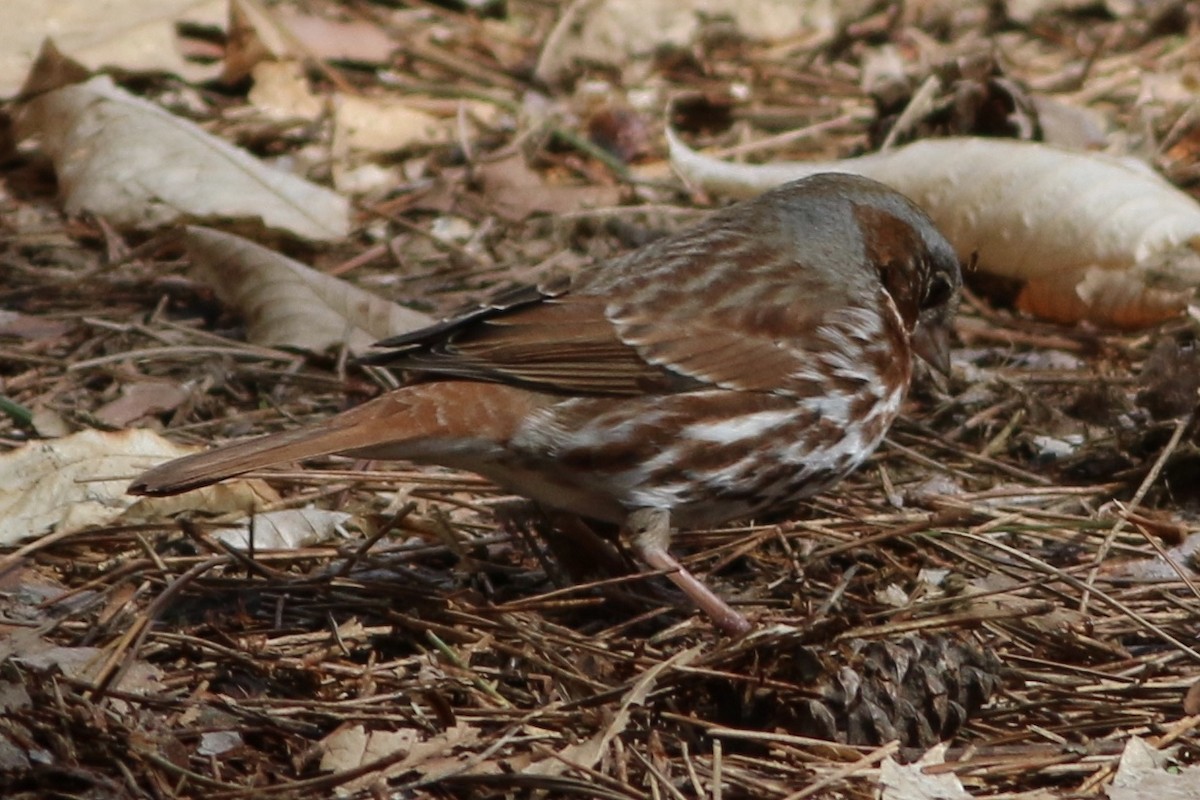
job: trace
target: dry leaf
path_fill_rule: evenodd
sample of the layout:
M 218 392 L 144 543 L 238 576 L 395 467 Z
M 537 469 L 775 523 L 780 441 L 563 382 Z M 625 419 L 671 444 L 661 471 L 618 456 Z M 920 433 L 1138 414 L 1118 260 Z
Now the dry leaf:
M 71 433 L 73 429 L 59 413 L 42 405 L 34 406 L 30 421 L 35 432 L 43 439 L 53 439 L 65 436 Z
M 1036 111 L 1038 123 L 1041 127 L 1043 140 L 1047 143 L 1073 150 L 1081 151 L 1102 149 L 1107 145 L 1106 121 L 1101 114 L 1092 108 L 1077 106 L 1054 97 L 1035 94 L 1030 99 Z
M 134 476 L 157 463 L 189 453 L 193 449 L 178 446 L 147 430 L 108 432 L 89 430 L 56 440 L 33 442 L 0 456 L 0 545 L 9 545 L 52 529 L 62 533 L 111 522 L 120 517 L 136 502 L 142 509 L 161 515 L 179 502 L 164 504 L 157 499 L 147 502 L 125 494 L 125 488 Z M 226 487 L 235 493 L 224 496 L 233 508 L 248 509 L 269 502 L 273 493 L 256 491 L 254 483 L 242 481 Z
M 728 163 L 693 152 L 668 131 L 672 162 L 684 177 L 711 190 L 741 196 L 753 195 L 777 184 L 819 172 L 847 172 L 874 178 L 907 195 L 926 210 L 965 260 L 977 252 L 980 270 L 1025 282 L 1017 305 L 1027 312 L 1055 321 L 1069 323 L 1084 320 L 1133 330 L 1180 314 L 1200 281 L 1200 204 L 1141 163 L 1097 153 L 1080 153 L 1033 142 L 971 138 L 926 139 L 894 150 L 836 162 L 767 164 L 752 166 Z
M 305 54 L 318 59 L 370 64 L 382 64 L 388 61 L 396 47 L 385 28 L 360 19 L 340 20 L 308 14 L 293 6 L 279 6 L 274 9 L 277 20 L 291 35 Z
M 256 0 L 231 0 L 229 8 L 229 33 L 221 79 L 228 83 L 235 83 L 253 72 L 256 66 L 271 60 L 300 61 L 313 59 L 353 61 L 359 63 L 384 63 L 396 47 L 384 29 L 363 21 L 339 21 L 307 14 L 289 7 L 277 5 L 269 8 Z
M 880 765 L 881 800 L 970 800 L 971 796 L 954 773 L 928 774 L 924 772 L 926 767 L 943 764 L 947 747 L 944 743 L 933 747 L 914 763 L 901 765 L 889 756 Z
M 662 661 L 657 662 L 636 679 L 631 687 L 622 698 L 621 705 L 611 721 L 587 740 L 565 746 L 554 756 L 546 758 L 532 764 L 524 771 L 529 774 L 550 775 L 561 775 L 571 764 L 589 768 L 597 764 L 608 748 L 612 740 L 625 730 L 630 720 L 630 708 L 635 705 L 642 705 L 657 685 L 660 677 L 674 668 L 690 665 L 704 650 L 701 645 L 680 652 Z
M 1087 9 L 1095 9 L 1103 4 L 1098 0 L 1007 0 L 1003 4 L 1005 14 L 1014 22 L 1021 25 L 1028 25 L 1036 19 L 1059 13 L 1081 11 Z
M 1077 609 L 1059 605 L 1048 606 L 1046 602 L 1029 596 L 1014 579 L 999 573 L 992 573 L 985 576 L 971 579 L 959 598 L 962 609 L 969 614 L 982 618 L 1008 618 L 1023 627 L 1060 636 L 1066 631 L 1082 629 L 1086 626 L 1086 616 Z
M 350 725 L 340 728 L 321 742 L 324 752 L 320 764 L 320 770 L 330 772 L 343 772 L 387 758 L 392 762 L 379 771 L 373 771 L 359 779 L 339 786 L 339 794 L 344 795 L 372 784 L 381 779 L 414 770 L 423 776 L 462 763 L 453 753 L 456 748 L 469 747 L 479 740 L 479 730 L 462 722 L 430 737 L 414 728 L 403 728 L 397 731 L 366 731 L 362 725 Z
M 122 385 L 120 397 L 97 409 L 94 415 L 97 419 L 114 428 L 126 427 L 144 417 L 163 413 L 174 410 L 188 398 L 189 393 L 176 383 L 163 380 L 146 380 Z
M 41 671 L 56 669 L 69 678 L 84 681 L 93 680 L 104 666 L 107 654 L 104 648 L 83 646 L 73 647 L 60 646 L 41 637 L 37 630 L 16 628 L 0 637 L 0 664 L 12 660 L 31 670 Z M 127 692 L 145 693 L 161 690 L 161 674 L 157 667 L 140 660 L 132 662 L 132 668 L 126 672 L 119 688 Z
M 831 36 L 848 20 L 856 18 L 872 5 L 865 0 L 838 2 L 834 0 L 760 0 L 753 2 L 734 0 L 588 0 L 571 4 L 547 39 L 536 68 L 537 78 L 551 84 L 570 73 L 577 64 L 598 64 L 621 68 L 632 62 L 635 56 L 647 55 L 664 46 L 682 47 L 690 43 L 704 19 L 729 18 L 740 32 L 751 38 L 774 40 L 805 34 L 813 38 Z
M 1200 679 L 1199 679 L 1191 685 L 1185 695 L 1183 705 L 1184 713 L 1190 716 L 1200 715 Z
M 300 58 L 302 54 L 293 47 L 287 30 L 279 23 L 272 10 L 253 0 L 231 0 L 229 6 L 229 26 L 221 80 L 226 83 L 233 84 L 251 74 L 257 65 L 276 60 L 292 60 Z
M 309 508 L 301 509 L 286 509 L 259 514 L 220 528 L 212 536 L 236 549 L 249 550 L 252 543 L 255 550 L 291 550 L 311 546 L 337 538 L 342 535 L 340 528 L 354 516 L 346 512 Z
M 254 83 L 248 94 L 249 101 L 268 116 L 285 120 L 316 120 L 326 109 L 322 99 L 313 93 L 303 67 L 297 61 L 277 61 L 269 60 L 256 64 L 251 72 Z
M 10 96 L 20 89 L 44 40 L 52 36 L 60 50 L 93 70 L 115 66 L 127 71 L 166 71 L 194 81 L 208 80 L 215 75 L 215 67 L 186 61 L 179 52 L 177 26 L 181 21 L 221 28 L 225 15 L 225 0 L 158 0 L 152 3 L 140 0 L 3 0 L 4 18 L 12 24 L 0 25 L 0 97 Z
M 1180 575 L 1195 576 L 1197 572 L 1196 565 L 1200 563 L 1200 533 L 1193 533 L 1180 544 L 1163 551 L 1161 555 L 1138 559 L 1108 559 L 1102 566 L 1102 572 L 1109 580 L 1143 583 L 1152 583 L 1175 582 L 1180 580 Z
M 158 521 L 182 512 L 200 509 L 209 514 L 216 515 L 236 512 L 253 513 L 258 509 L 275 505 L 281 499 L 278 493 L 261 479 L 239 479 L 226 481 L 173 496 L 153 498 L 141 497 L 128 508 L 121 518 L 124 522 Z M 156 464 L 169 459 L 157 459 Z M 195 452 L 193 448 L 186 452 Z
M 265 225 L 314 240 L 337 240 L 349 234 L 349 203 L 336 193 L 256 160 L 253 156 L 209 134 L 200 128 L 116 87 L 108 76 L 99 76 L 87 82 L 46 93 L 27 103 L 17 120 L 20 138 L 39 136 L 42 148 L 53 159 L 68 213 L 90 211 L 120 225 L 147 229 L 186 219 L 260 219 Z
M 372 153 L 390 153 L 410 147 L 434 144 L 449 141 L 453 134 L 453 123 L 412 108 L 398 100 L 389 98 L 339 95 L 334 102 L 334 152 L 361 151 Z
M 430 317 L 390 302 L 336 278 L 324 274 L 239 236 L 197 226 L 188 227 L 185 240 L 196 278 L 210 285 L 221 301 L 246 317 L 248 339 L 255 344 L 282 346 L 318 352 L 345 345 L 352 354 L 363 354 L 375 341 L 422 327 L 434 321 Z
M 232 730 L 206 732 L 201 734 L 199 744 L 196 751 L 198 755 L 208 757 L 222 754 L 243 746 L 244 742 L 240 732 Z
M 517 154 L 501 160 L 485 163 L 478 168 L 478 175 L 483 187 L 483 191 L 491 200 L 493 212 L 511 221 L 520 221 L 535 213 L 562 214 L 589 207 L 605 207 L 615 205 L 620 201 L 620 187 L 608 185 L 556 185 L 546 183 L 538 172 L 530 169 L 521 155 Z
M 1200 800 L 1200 767 L 1194 766 L 1170 768 L 1171 754 L 1153 747 L 1140 737 L 1134 736 L 1127 741 L 1111 786 L 1106 790 L 1110 800 L 1144 800 L 1149 797 L 1158 800 Z

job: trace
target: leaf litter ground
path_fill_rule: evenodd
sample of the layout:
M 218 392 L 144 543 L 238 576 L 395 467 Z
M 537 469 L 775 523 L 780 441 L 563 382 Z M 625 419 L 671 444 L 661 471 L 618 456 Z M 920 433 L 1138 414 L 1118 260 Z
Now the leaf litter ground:
M 1096 795 L 1106 791 L 1131 736 L 1168 749 L 1184 769 L 1200 755 L 1200 602 L 1193 563 L 1200 465 L 1194 411 L 1200 364 L 1189 323 L 1124 335 L 1044 324 L 1003 311 L 995 287 L 977 287 L 964 304 L 951 380 L 918 379 L 902 421 L 870 464 L 833 491 L 774 520 L 676 536 L 675 551 L 757 621 L 757 632 L 739 643 L 720 639 L 658 578 L 630 575 L 611 544 L 561 538 L 479 479 L 446 471 L 336 460 L 273 476 L 278 508 L 330 508 L 352 514 L 335 537 L 285 550 L 232 550 L 217 538 L 224 521 L 196 515 L 131 520 L 9 548 L 1 559 L 0 725 L 6 797 L 108 797 L 417 796 L 747 797 L 876 796 L 885 759 L 912 763 L 940 739 L 950 745 L 931 773 L 954 774 L 974 797 Z M 968 5 L 941 18 L 941 39 L 921 38 L 916 11 L 869 13 L 832 38 L 760 46 L 717 21 L 690 45 L 631 60 L 624 72 L 598 69 L 544 95 L 552 114 L 481 133 L 468 155 L 457 141 L 412 150 L 408 165 L 422 174 L 362 217 L 372 235 L 292 256 L 438 315 L 511 283 L 573 269 L 693 220 L 704 204 L 672 184 L 662 166 L 661 120 L 627 100 L 639 90 L 678 96 L 675 123 L 699 145 L 760 142 L 755 158 L 832 156 L 863 148 L 881 120 L 861 86 L 864 64 L 885 47 L 897 47 L 913 74 L 999 49 L 1022 84 L 1087 99 L 1128 130 L 1142 123 L 1163 146 L 1159 164 L 1186 189 L 1196 179 L 1193 122 L 1169 93 L 1148 99 L 1131 68 L 1168 65 L 1179 30 L 1197 31 L 1196 5 L 1173 3 L 1152 27 L 1136 19 L 1058 16 L 997 31 Z M 371 396 L 379 387 L 335 354 L 312 358 L 244 343 L 239 322 L 187 275 L 174 237 L 121 234 L 99 219 L 61 217 L 43 164 L 25 152 L 10 159 L 1 291 L 4 395 L 36 413 L 0 421 L 4 446 L 16 448 L 37 432 L 130 426 L 165 428 L 175 440 L 199 444 L 304 424 Z M 513 3 L 510 38 L 488 49 L 480 31 L 507 24 L 418 4 L 437 36 L 405 51 L 393 79 L 429 99 L 485 97 L 510 110 L 521 99 L 553 6 Z M 277 153 L 306 144 L 296 131 L 247 126 L 221 95 L 195 94 L 222 134 Z M 116 419 L 111 407 L 131 385 L 186 386 L 186 395 L 147 391 Z M 465 224 L 466 236 L 442 237 L 447 219 Z M 341 73 L 369 88 L 373 72 Z M 163 102 L 185 87 L 154 86 Z

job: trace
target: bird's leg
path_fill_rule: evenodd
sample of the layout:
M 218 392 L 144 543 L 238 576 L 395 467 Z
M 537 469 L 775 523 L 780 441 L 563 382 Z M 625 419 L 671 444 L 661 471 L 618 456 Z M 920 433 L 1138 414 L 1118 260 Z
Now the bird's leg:
M 545 557 L 541 547 L 531 546 L 548 577 L 559 587 L 572 583 L 600 582 L 600 592 L 610 600 L 636 612 L 644 611 L 646 604 L 678 604 L 678 596 L 674 591 L 656 582 L 610 583 L 608 579 L 630 574 L 629 559 L 616 549 L 607 537 L 602 536 L 577 515 L 542 507 L 531 501 L 513 501 L 495 506 L 493 511 L 507 532 L 526 538 L 535 533 L 549 549 L 554 558 Z
M 644 508 L 632 512 L 626 519 L 625 526 L 631 537 L 634 551 L 640 559 L 653 569 L 665 571 L 667 577 L 703 611 L 721 631 L 732 636 L 741 636 L 751 631 L 751 625 L 745 617 L 731 607 L 703 583 L 690 573 L 668 552 L 671 531 L 669 510 L 654 508 Z

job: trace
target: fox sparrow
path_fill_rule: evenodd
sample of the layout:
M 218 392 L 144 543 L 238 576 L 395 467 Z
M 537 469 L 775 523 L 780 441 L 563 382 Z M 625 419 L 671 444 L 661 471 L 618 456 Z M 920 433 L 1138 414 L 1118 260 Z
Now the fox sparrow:
M 465 315 L 381 342 L 367 361 L 407 370 L 414 382 L 308 428 L 263 436 L 175 460 L 147 471 L 130 486 L 132 494 L 174 494 L 276 463 L 334 453 L 374 459 L 401 459 L 473 471 L 551 508 L 623 525 L 642 561 L 668 574 L 725 632 L 744 633 L 749 623 L 674 560 L 667 548 L 671 525 L 703 527 L 775 509 L 828 488 L 871 455 L 896 417 L 911 377 L 914 352 L 943 370 L 948 361 L 948 325 L 956 306 L 961 271 L 955 253 L 927 216 L 906 198 L 876 182 L 851 175 L 823 174 L 794 182 L 711 215 L 706 221 L 560 282 L 512 291 Z

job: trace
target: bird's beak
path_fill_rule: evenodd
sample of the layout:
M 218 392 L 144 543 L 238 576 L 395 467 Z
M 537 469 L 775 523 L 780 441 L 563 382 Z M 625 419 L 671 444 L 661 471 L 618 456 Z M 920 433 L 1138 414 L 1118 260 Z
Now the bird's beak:
M 911 343 L 916 354 L 942 375 L 949 376 L 951 367 L 950 358 L 950 333 L 948 325 L 928 324 L 930 325 L 918 325 L 912 335 Z

